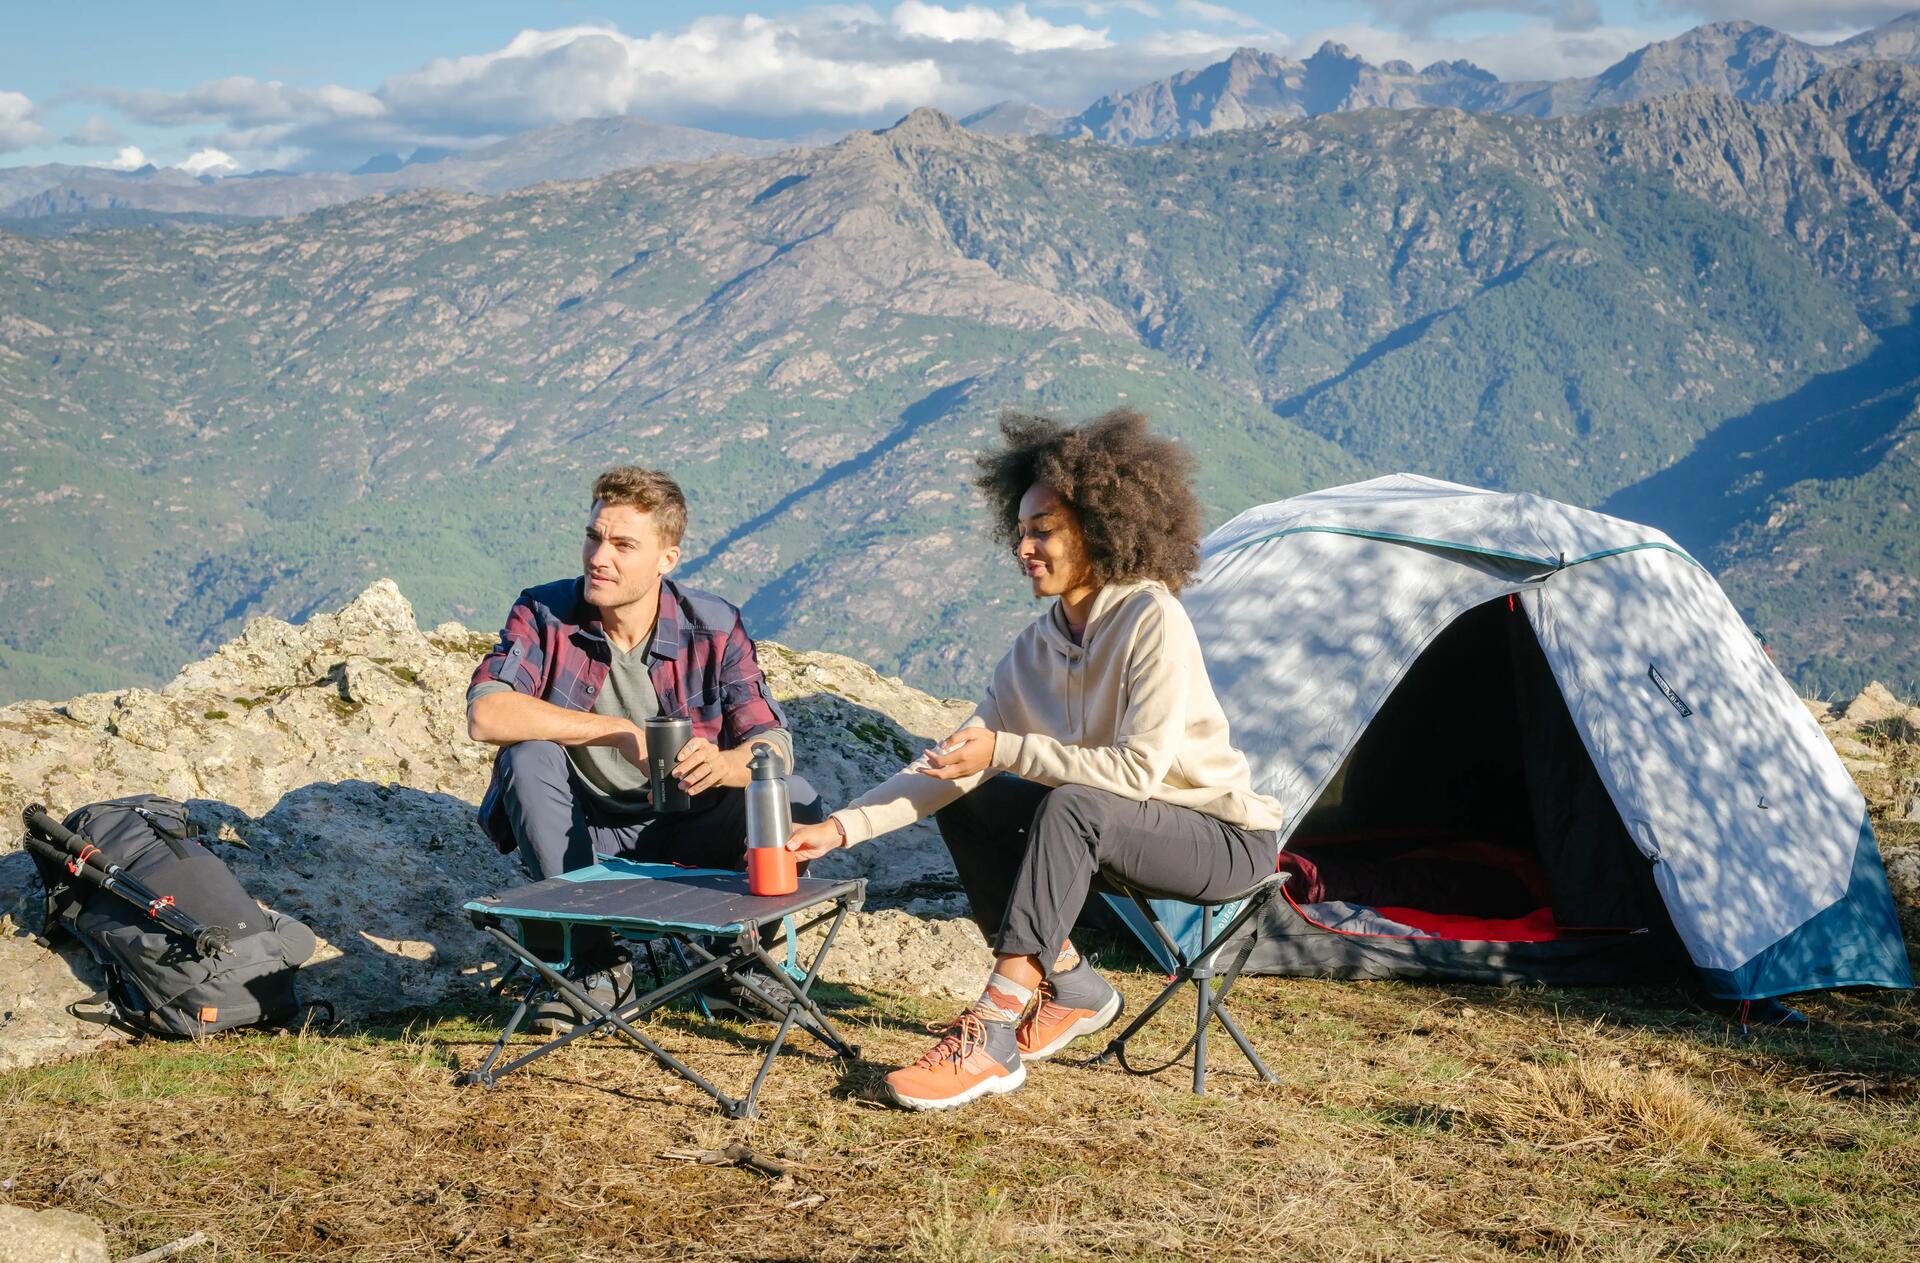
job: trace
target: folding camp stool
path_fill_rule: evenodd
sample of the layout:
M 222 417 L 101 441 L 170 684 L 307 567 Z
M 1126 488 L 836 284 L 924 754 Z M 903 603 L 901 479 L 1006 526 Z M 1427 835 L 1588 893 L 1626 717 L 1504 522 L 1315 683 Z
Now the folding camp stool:
M 508 953 L 512 964 L 496 993 L 522 969 L 533 972 L 528 988 L 480 1066 L 459 1075 L 459 1082 L 490 1087 L 501 1077 L 584 1036 L 610 1031 L 705 1092 L 732 1118 L 754 1117 L 760 1090 L 781 1047 L 796 1026 L 809 1032 L 845 1061 L 859 1057 L 859 1049 L 841 1036 L 809 993 L 847 915 L 864 901 L 864 880 L 800 879 L 794 895 L 759 898 L 748 892 L 745 874 L 607 859 L 595 865 L 464 904 L 470 920 Z M 781 1020 L 746 1094 L 736 1098 L 721 1090 L 637 1028 L 652 1011 L 714 984 L 731 981 Z M 604 930 L 626 941 L 671 940 L 696 962 L 687 971 L 643 994 L 617 998 L 612 1007 L 599 1003 L 582 984 L 588 973 L 609 963 L 603 959 L 575 959 L 574 936 L 582 929 Z M 589 1019 L 503 1065 L 496 1065 L 523 1020 L 541 1001 L 562 996 Z M 830 921 L 826 935 L 799 980 L 771 955 L 761 937 L 763 928 L 781 927 L 791 946 L 803 932 Z M 561 960 L 549 961 L 525 946 L 525 927 L 535 921 L 561 930 Z
M 1226 1008 L 1225 1000 L 1250 952 L 1253 941 L 1250 933 L 1225 972 L 1216 971 L 1217 961 L 1225 946 L 1281 891 L 1288 874 L 1271 873 L 1245 891 L 1210 901 L 1139 890 L 1104 872 L 1100 878 L 1118 894 L 1131 900 L 1176 966 L 1165 988 L 1102 1052 L 1082 1063 L 1093 1067 L 1115 1061 L 1130 1074 L 1149 1075 L 1172 1066 L 1193 1050 L 1193 1093 L 1204 1096 L 1210 1020 L 1217 1018 L 1265 1083 L 1278 1082 Z M 1196 989 L 1196 1017 L 1194 1033 L 1187 1044 L 1160 1066 L 1136 1068 L 1127 1061 L 1126 1045 L 1183 986 L 1190 984 Z M 1199 950 L 1190 957 L 1167 930 L 1150 899 L 1167 898 L 1199 906 Z M 1212 929 L 1215 908 L 1244 901 L 1217 933 Z M 1217 991 L 1212 984 L 1217 973 L 1221 981 Z

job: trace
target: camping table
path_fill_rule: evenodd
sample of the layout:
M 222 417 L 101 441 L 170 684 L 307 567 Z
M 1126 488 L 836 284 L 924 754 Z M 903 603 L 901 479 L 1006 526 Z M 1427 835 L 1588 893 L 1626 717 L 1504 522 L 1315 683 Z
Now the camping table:
M 745 874 L 607 859 L 595 865 L 464 904 L 471 921 L 509 953 L 514 963 L 502 985 L 522 967 L 537 974 L 481 1065 L 459 1076 L 461 1082 L 485 1086 L 584 1035 L 610 1030 L 711 1096 L 730 1118 L 753 1117 L 759 1091 L 789 1033 L 798 1024 L 844 1059 L 858 1058 L 859 1050 L 841 1036 L 809 993 L 848 913 L 861 906 L 864 880 L 800 879 L 794 895 L 760 898 L 749 893 Z M 650 1012 L 709 985 L 731 980 L 782 1019 L 745 1097 L 729 1096 L 637 1028 Z M 652 990 L 605 1007 L 586 992 L 583 975 L 595 962 L 576 960 L 571 947 L 576 930 L 597 928 L 629 941 L 668 940 L 698 963 Z M 591 1019 L 496 1068 L 509 1040 L 534 1006 L 552 995 L 564 996 Z M 832 922 L 799 981 L 772 956 L 762 938 L 763 928 L 783 927 L 789 950 L 806 930 Z M 564 945 L 561 961 L 547 961 L 526 947 L 523 932 L 530 921 L 558 927 Z

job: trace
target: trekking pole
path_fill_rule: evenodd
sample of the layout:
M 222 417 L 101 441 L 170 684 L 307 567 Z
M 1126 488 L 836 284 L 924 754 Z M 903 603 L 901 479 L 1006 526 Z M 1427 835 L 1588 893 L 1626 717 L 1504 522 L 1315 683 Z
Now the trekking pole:
M 231 946 L 231 932 L 224 926 L 205 926 L 176 906 L 172 895 L 159 895 L 120 866 L 108 861 L 98 847 L 54 820 L 43 805 L 35 804 L 26 807 L 22 817 L 29 832 L 25 840 L 30 850 L 66 869 L 69 873 L 140 908 L 164 928 L 192 942 L 196 954 L 205 958 L 228 951 Z

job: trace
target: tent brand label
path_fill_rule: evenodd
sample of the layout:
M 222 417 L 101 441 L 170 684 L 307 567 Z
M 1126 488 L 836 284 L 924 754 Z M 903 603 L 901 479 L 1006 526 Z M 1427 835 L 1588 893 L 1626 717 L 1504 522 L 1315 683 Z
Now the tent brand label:
M 1654 682 L 1682 717 L 1691 717 L 1693 710 L 1661 674 L 1655 665 L 1649 663 L 1648 676 Z

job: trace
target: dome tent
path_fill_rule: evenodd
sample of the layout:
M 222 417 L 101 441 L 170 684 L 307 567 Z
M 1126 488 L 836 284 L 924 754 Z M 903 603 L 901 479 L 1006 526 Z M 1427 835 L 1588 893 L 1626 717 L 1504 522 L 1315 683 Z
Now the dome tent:
M 1205 538 L 1200 576 L 1184 595 L 1237 746 L 1248 755 L 1256 788 L 1284 805 L 1288 898 L 1268 906 L 1245 967 L 1250 972 L 1584 982 L 1645 976 L 1666 944 L 1678 943 L 1714 996 L 1747 1000 L 1834 986 L 1911 987 L 1912 975 L 1863 798 L 1814 721 L 1706 570 L 1659 531 L 1550 500 L 1397 474 L 1246 510 Z

